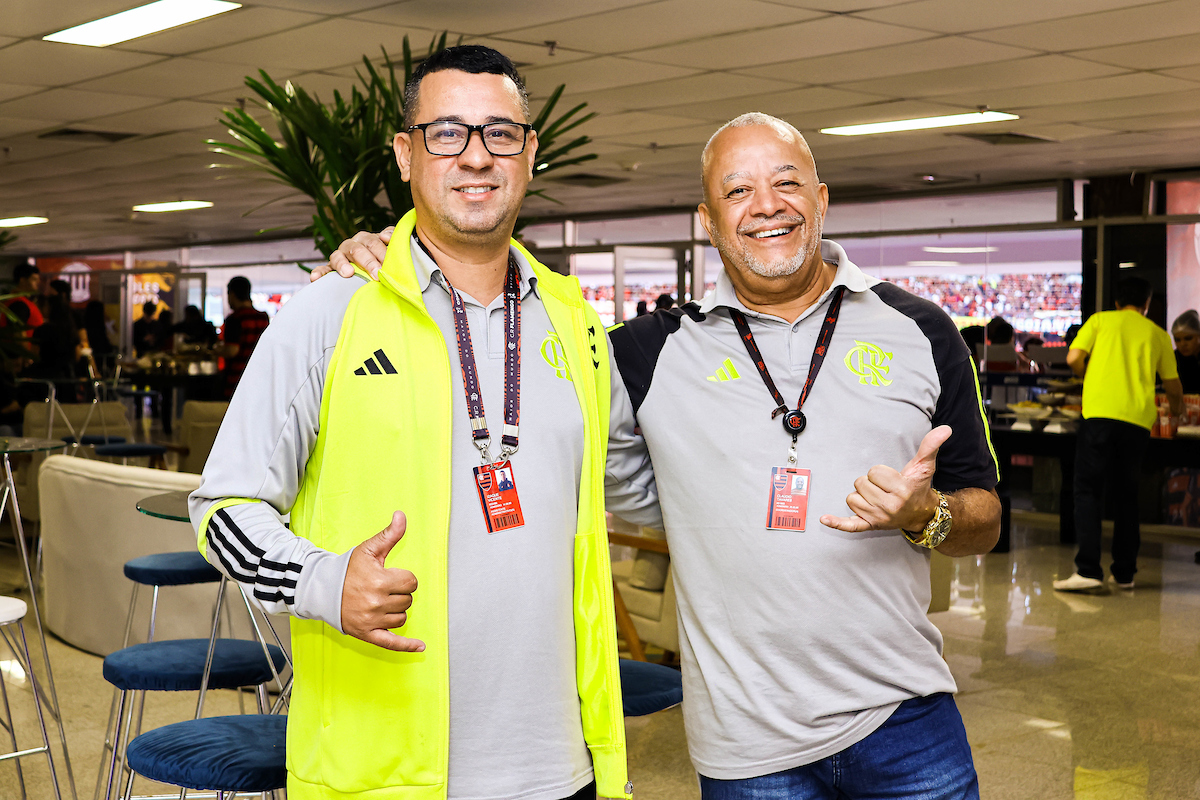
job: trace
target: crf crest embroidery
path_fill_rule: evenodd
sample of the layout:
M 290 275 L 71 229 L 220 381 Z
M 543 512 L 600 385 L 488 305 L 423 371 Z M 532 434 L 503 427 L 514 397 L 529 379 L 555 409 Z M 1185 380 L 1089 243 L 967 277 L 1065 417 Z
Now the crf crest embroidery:
M 556 377 L 570 381 L 572 379 L 562 343 L 557 333 L 552 331 L 547 331 L 547 335 L 541 344 L 540 351 L 543 358 L 555 371 Z
M 855 347 L 848 351 L 845 357 L 844 362 L 847 368 L 858 377 L 860 385 L 889 386 L 893 381 L 886 377 L 890 372 L 890 366 L 888 362 L 893 358 L 893 353 L 884 351 L 879 346 L 866 342 L 855 340 Z

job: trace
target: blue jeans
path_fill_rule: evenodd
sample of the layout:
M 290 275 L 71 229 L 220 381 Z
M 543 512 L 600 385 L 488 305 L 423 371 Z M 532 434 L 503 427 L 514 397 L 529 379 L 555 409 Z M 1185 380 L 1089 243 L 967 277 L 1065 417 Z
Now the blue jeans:
M 816 762 L 769 775 L 737 780 L 718 780 L 700 776 L 702 800 L 900 800 L 979 800 L 978 781 L 962 720 L 951 695 L 943 693 L 903 702 L 885 724 L 861 741 L 836 754 Z

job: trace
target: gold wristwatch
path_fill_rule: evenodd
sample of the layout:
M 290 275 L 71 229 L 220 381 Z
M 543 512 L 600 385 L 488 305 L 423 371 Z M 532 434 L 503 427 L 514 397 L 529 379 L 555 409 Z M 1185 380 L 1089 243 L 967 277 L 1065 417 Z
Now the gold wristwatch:
M 944 542 L 951 530 L 953 521 L 946 496 L 938 490 L 934 490 L 938 497 L 938 503 L 933 517 L 923 530 L 917 531 L 902 530 L 905 537 L 913 544 L 931 549 L 936 548 Z

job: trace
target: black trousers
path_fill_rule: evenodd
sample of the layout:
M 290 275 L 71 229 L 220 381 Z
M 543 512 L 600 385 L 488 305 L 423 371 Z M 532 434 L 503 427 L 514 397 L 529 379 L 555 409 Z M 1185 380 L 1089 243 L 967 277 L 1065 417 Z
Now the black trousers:
M 596 783 L 592 782 L 575 794 L 563 800 L 596 800 L 597 796 L 597 790 Z
M 1114 579 L 1122 583 L 1131 582 L 1137 570 L 1137 557 L 1140 546 L 1138 487 L 1142 461 L 1151 434 L 1147 429 L 1122 421 L 1098 418 L 1081 421 L 1077 442 L 1074 484 L 1075 508 L 1075 530 L 1079 549 L 1075 558 L 1076 570 L 1081 576 L 1103 580 L 1104 572 L 1101 563 L 1101 524 L 1107 495 L 1113 495 L 1115 505 L 1111 571 Z

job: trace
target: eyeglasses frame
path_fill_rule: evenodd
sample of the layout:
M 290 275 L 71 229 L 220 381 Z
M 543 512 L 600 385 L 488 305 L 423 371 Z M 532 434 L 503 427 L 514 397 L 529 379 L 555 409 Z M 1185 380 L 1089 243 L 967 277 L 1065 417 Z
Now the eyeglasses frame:
M 469 146 L 471 137 L 475 132 L 479 132 L 479 137 L 486 151 L 494 157 L 512 157 L 522 155 L 528 144 L 528 135 L 533 129 L 533 124 L 505 121 L 491 122 L 478 125 L 473 125 L 450 120 L 437 120 L 427 123 L 415 124 L 404 129 L 409 135 L 415 130 L 420 130 L 422 134 L 422 139 L 427 153 L 436 157 L 459 157 Z M 467 128 L 468 132 L 462 149 L 456 153 L 450 154 L 434 154 L 429 148 L 427 137 L 427 127 L 440 124 L 452 124 Z M 491 151 L 483 134 L 485 128 L 496 124 L 515 125 L 521 128 L 524 133 L 521 150 L 512 154 L 497 154 Z

